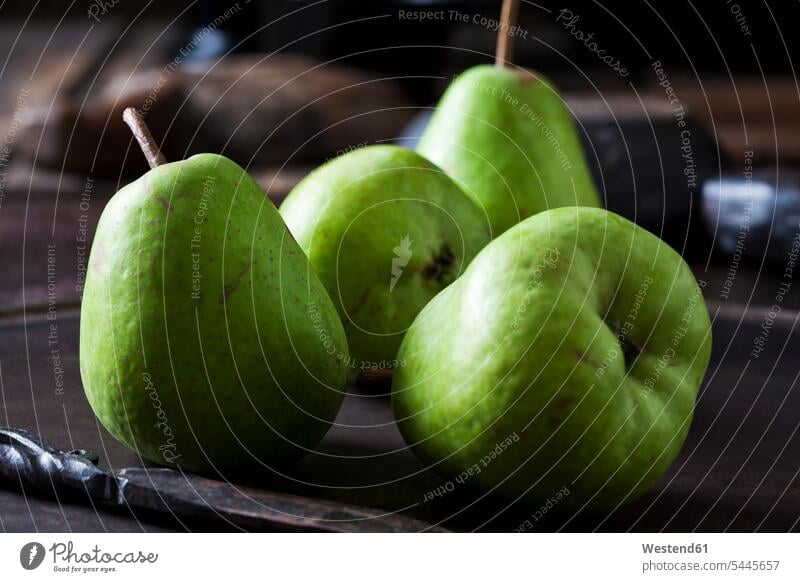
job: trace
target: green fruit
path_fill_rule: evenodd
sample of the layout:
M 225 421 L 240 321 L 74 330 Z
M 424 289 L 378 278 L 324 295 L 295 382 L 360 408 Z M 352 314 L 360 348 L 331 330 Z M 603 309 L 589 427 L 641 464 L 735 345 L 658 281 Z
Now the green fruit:
M 393 367 L 402 337 L 418 313 L 431 298 L 457 278 L 481 248 L 489 242 L 488 225 L 485 215 L 440 169 L 412 151 L 395 146 L 369 146 L 340 156 L 312 173 L 292 191 L 280 208 L 280 212 L 337 306 L 344 325 L 353 359 L 351 367 Z
M 542 212 L 506 232 L 483 250 L 462 277 L 428 304 L 405 338 L 399 354 L 408 364 L 394 373 L 393 406 L 402 434 L 422 459 L 451 479 L 468 473 L 467 483 L 538 505 L 567 488 L 562 504 L 575 507 L 613 508 L 645 492 L 670 467 L 684 440 L 692 418 L 695 399 L 709 360 L 711 342 L 710 319 L 695 277 L 680 256 L 654 235 L 605 210 L 573 207 Z
M 345 336 L 331 301 L 274 207 L 244 170 L 223 156 L 204 154 L 158 167 L 116 193 L 103 212 L 92 247 L 82 307 L 80 345 L 82 378 L 89 403 L 104 426 L 117 438 L 150 460 L 199 472 L 241 471 L 291 461 L 317 445 L 339 410 L 347 378 Z
M 495 237 L 523 219 L 548 209 L 566 206 L 601 206 L 572 118 L 563 101 L 551 83 L 537 73 L 483 65 L 467 70 L 454 81 L 443 96 L 421 138 L 418 151 L 445 170 L 488 214 Z

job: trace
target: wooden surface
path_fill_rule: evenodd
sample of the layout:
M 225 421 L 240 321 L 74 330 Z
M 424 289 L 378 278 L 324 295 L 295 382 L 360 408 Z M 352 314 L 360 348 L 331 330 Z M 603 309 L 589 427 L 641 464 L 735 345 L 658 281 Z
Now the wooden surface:
M 748 357 L 765 313 L 754 309 L 743 319 L 739 311 L 723 305 L 716 316 L 714 353 L 707 381 L 701 393 L 690 435 L 676 464 L 651 492 L 635 503 L 609 515 L 554 515 L 535 524 L 540 530 L 664 531 L 797 531 L 800 517 L 800 492 L 796 483 L 800 468 L 800 395 L 796 386 L 800 364 L 794 356 L 800 349 L 800 339 L 792 333 L 797 314 L 784 312 L 773 327 L 765 351 L 756 359 Z M 536 510 L 459 490 L 427 503 L 424 494 L 442 484 L 440 477 L 426 470 L 406 448 L 393 423 L 387 398 L 352 389 L 334 427 L 317 452 L 301 461 L 283 476 L 256 485 L 270 489 L 347 502 L 393 511 L 406 508 L 407 514 L 457 530 L 507 531 L 518 526 Z M 86 402 L 79 379 L 77 352 L 78 314 L 65 310 L 55 320 L 64 379 L 64 390 L 59 395 L 54 378 L 50 321 L 41 316 L 3 326 L 0 332 L 0 358 L 2 387 L 1 422 L 33 430 L 64 448 L 92 448 L 100 454 L 104 467 L 148 466 L 99 427 Z M 4 531 L 149 531 L 180 528 L 180 524 L 137 520 L 97 509 L 55 504 L 2 490 L 0 494 L 0 524 Z
M 687 248 L 715 318 L 713 358 L 688 440 L 670 472 L 642 500 L 609 515 L 555 513 L 534 524 L 536 530 L 615 531 L 783 531 L 799 529 L 800 397 L 796 384 L 800 368 L 800 341 L 794 331 L 800 306 L 800 295 L 793 288 L 782 302 L 783 310 L 770 330 L 765 350 L 757 358 L 750 355 L 781 281 L 784 267 L 744 262 L 732 271 L 726 261 L 708 263 L 704 248 Z M 0 424 L 19 426 L 40 434 L 64 448 L 90 448 L 98 452 L 103 466 L 112 469 L 149 466 L 99 427 L 84 396 L 78 370 L 80 246 L 88 250 L 94 225 L 111 194 L 132 178 L 122 168 L 102 178 L 99 171 L 62 173 L 60 163 L 48 166 L 48 145 L 58 149 L 59 143 L 31 131 L 12 140 L 13 158 L 2 163 L 3 186 L 0 190 L 0 410 Z M 316 453 L 304 459 L 284 475 L 256 486 L 405 513 L 456 530 L 511 531 L 532 517 L 537 508 L 510 505 L 504 500 L 458 490 L 426 503 L 426 494 L 444 482 L 409 453 L 394 425 L 386 396 L 376 395 L 374 386 L 351 389 L 335 426 Z M 20 22 L 0 22 L 0 50 L 9 57 L 0 86 L 0 133 L 4 137 L 16 113 L 52 108 L 51 119 L 64 99 L 78 104 L 115 96 L 120 75 L 169 62 L 180 29 L 161 35 L 162 27 L 145 22 L 115 22 L 111 17 L 90 31 L 87 19 L 53 29 L 51 24 L 27 26 L 23 44 L 16 44 Z M 800 161 L 794 110 L 796 88 L 793 81 L 778 79 L 770 83 L 770 110 L 756 82 L 739 88 L 751 104 L 744 112 L 731 107 L 730 92 L 724 84 L 710 86 L 707 94 L 687 84 L 680 85 L 681 98 L 708 125 L 713 119 L 719 138 L 737 161 L 742 152 L 741 118 L 745 119 L 761 163 L 772 161 L 778 145 L 782 160 Z M 169 531 L 186 529 L 186 524 L 40 500 L 0 490 L 0 531 Z M 248 168 L 276 202 L 309 170 L 309 166 Z M 88 240 L 78 240 L 85 227 Z M 362 141 L 354 134 L 352 147 Z M 662 97 L 659 87 L 650 93 Z

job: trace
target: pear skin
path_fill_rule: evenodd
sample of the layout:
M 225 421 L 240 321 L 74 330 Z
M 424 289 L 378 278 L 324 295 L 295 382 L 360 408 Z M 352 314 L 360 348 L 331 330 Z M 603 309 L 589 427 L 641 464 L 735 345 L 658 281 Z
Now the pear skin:
M 711 355 L 711 330 L 708 311 L 696 279 L 681 256 L 654 235 L 619 216 L 598 208 L 557 208 L 526 219 L 489 244 L 474 260 L 463 276 L 426 305 L 402 343 L 399 356 L 408 362 L 393 375 L 392 400 L 396 419 L 406 441 L 427 465 L 452 480 L 467 473 L 469 486 L 539 507 L 561 491 L 563 508 L 611 510 L 642 495 L 674 462 L 689 431 L 697 395 Z
M 81 373 L 86 394 L 98 419 L 117 438 L 151 461 L 202 473 L 251 472 L 288 463 L 316 447 L 335 418 L 345 392 L 348 350 L 344 332 L 330 298 L 275 208 L 248 174 L 231 160 L 217 155 L 205 154 L 157 167 L 116 193 L 103 212 L 91 250 L 81 314 L 80 337 Z
M 296 186 L 281 206 L 280 212 L 334 301 L 346 331 L 354 368 L 391 368 L 403 363 L 396 360 L 397 351 L 404 334 L 426 303 L 460 275 L 480 249 L 490 241 L 487 217 L 441 169 L 411 150 L 394 146 L 377 145 L 362 148 L 338 157 L 313 172 Z
M 601 207 L 601 201 L 590 173 L 573 119 L 562 98 L 551 83 L 537 72 L 483 65 L 464 71 L 446 90 L 422 136 L 417 151 L 441 167 L 477 202 L 490 218 L 494 238 L 525 218 L 549 209 L 567 206 Z

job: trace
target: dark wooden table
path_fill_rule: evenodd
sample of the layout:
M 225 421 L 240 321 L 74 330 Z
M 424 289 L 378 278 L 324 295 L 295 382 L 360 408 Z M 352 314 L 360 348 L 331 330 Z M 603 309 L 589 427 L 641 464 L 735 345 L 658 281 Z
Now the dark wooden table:
M 678 461 L 656 487 L 637 502 L 610 515 L 554 515 L 535 524 L 541 530 L 614 531 L 783 531 L 799 529 L 800 501 L 797 478 L 800 467 L 800 395 L 795 387 L 800 367 L 800 341 L 794 331 L 800 307 L 800 294 L 793 289 L 784 298 L 783 309 L 770 330 L 764 351 L 756 358 L 750 354 L 769 312 L 760 306 L 773 304 L 783 266 L 740 265 L 731 286 L 728 264 L 696 265 L 714 320 L 714 351 L 690 434 Z M 12 174 L 0 211 L 0 260 L 5 267 L 0 278 L 0 424 L 30 429 L 64 448 L 91 448 L 99 453 L 105 468 L 141 466 L 144 462 L 99 427 L 83 395 L 78 366 L 79 279 L 77 238 L 84 213 L 89 236 L 116 183 L 95 181 L 89 207 L 81 205 L 85 179 L 62 175 L 57 203 L 52 191 L 53 177 L 40 170 L 26 179 L 14 181 Z M 338 427 L 331 431 L 317 452 L 297 464 L 285 478 L 258 484 L 266 488 L 392 510 L 404 509 L 409 514 L 459 530 L 512 530 L 531 516 L 532 509 L 458 491 L 426 503 L 425 494 L 443 483 L 440 477 L 426 470 L 406 448 L 393 423 L 387 398 L 353 389 L 342 410 Z M 184 529 L 185 524 L 147 521 L 91 508 L 63 505 L 0 490 L 0 529 L 7 531 L 150 531 Z M 56 386 L 55 354 L 63 371 L 63 387 Z M 48 272 L 48 256 L 54 256 L 54 268 Z
M 731 280 L 729 265 L 698 261 L 694 272 L 703 280 L 714 323 L 714 352 L 688 440 L 674 466 L 644 498 L 611 514 L 551 515 L 534 525 L 542 531 L 786 531 L 799 529 L 800 399 L 796 385 L 800 367 L 800 341 L 794 331 L 800 307 L 800 294 L 793 288 L 785 298 L 763 352 L 756 358 L 750 354 L 769 312 L 762 307 L 773 304 L 783 267 L 741 264 Z M 71 174 L 14 159 L 4 178 L 0 211 L 0 424 L 30 429 L 64 448 L 89 448 L 99 452 L 102 466 L 113 469 L 147 465 L 99 426 L 86 401 L 79 378 L 78 345 L 80 263 L 81 229 L 85 228 L 90 238 L 100 212 L 120 183 L 107 177 Z M 265 488 L 405 512 L 456 530 L 512 531 L 532 515 L 533 509 L 459 490 L 426 503 L 425 494 L 443 483 L 406 450 L 393 421 L 387 398 L 354 387 L 344 403 L 338 422 L 317 451 L 294 466 L 285 477 L 258 484 Z M 118 37 L 111 26 L 81 42 L 88 20 L 53 31 L 50 24 L 32 28 L 36 41 L 27 40 L 25 51 L 14 53 L 0 87 L 0 128 L 8 127 L 12 107 L 24 89 L 30 92 L 29 107 L 46 107 L 64 93 L 74 99 L 100 92 L 115 72 L 132 70 L 141 57 L 141 48 L 161 36 L 164 27 L 145 25 L 116 49 L 95 83 L 90 86 L 92 63 L 105 58 Z M 186 529 L 185 524 L 145 519 L 77 505 L 65 505 L 0 490 L 0 531 L 166 531 Z M 10 52 L 19 23 L 0 23 L 0 47 Z M 278 199 L 301 174 L 302 169 L 291 176 L 272 196 Z M 264 168 L 259 182 L 272 185 L 272 169 Z M 142 66 L 160 63 L 156 49 Z M 54 369 L 55 356 L 63 372 Z
M 800 308 L 800 294 L 794 288 L 784 297 L 783 309 L 770 330 L 765 349 L 757 358 L 750 354 L 769 312 L 762 307 L 773 304 L 783 271 L 781 265 L 740 264 L 733 281 L 727 264 L 696 265 L 714 320 L 714 346 L 712 362 L 699 400 L 691 432 L 678 461 L 656 487 L 637 502 L 610 515 L 552 515 L 535 525 L 541 530 L 668 531 L 785 531 L 798 529 L 800 498 L 796 480 L 800 469 L 800 395 L 795 385 L 800 368 L 798 336 L 793 333 Z M 144 463 L 99 427 L 84 397 L 78 369 L 79 267 L 79 234 L 84 225 L 90 238 L 100 212 L 118 184 L 95 179 L 88 206 L 81 203 L 87 180 L 79 176 L 54 176 L 42 170 L 27 174 L 24 167 L 10 172 L 0 211 L 0 340 L 0 424 L 25 428 L 41 434 L 64 448 L 90 448 L 99 452 L 103 466 L 115 469 Z M 298 463 L 285 478 L 259 485 L 267 488 L 392 510 L 404 509 L 411 515 L 458 530 L 512 530 L 531 516 L 531 507 L 507 506 L 503 500 L 456 492 L 426 503 L 425 494 L 443 483 L 438 476 L 428 471 L 406 450 L 393 422 L 387 399 L 353 389 L 342 410 L 339 424 L 352 426 L 332 429 L 317 453 Z M 148 531 L 183 528 L 183 524 L 140 520 L 110 512 L 47 502 L 0 490 L 0 529 L 7 531 Z M 63 369 L 63 388 L 57 390 L 54 354 Z
M 797 357 L 800 341 L 793 331 L 798 313 L 783 313 L 772 327 L 765 351 L 757 358 L 748 357 L 765 313 L 752 307 L 743 318 L 741 310 L 712 304 L 712 315 L 716 313 L 714 353 L 707 380 L 699 398 L 691 433 L 676 464 L 654 489 L 637 502 L 609 515 L 555 515 L 535 525 L 542 530 L 667 531 L 785 531 L 798 529 L 800 499 L 797 478 L 800 467 L 800 393 L 795 389 L 800 367 Z M 458 530 L 512 530 L 531 515 L 531 508 L 509 505 L 502 500 L 459 491 L 426 503 L 424 494 L 443 482 L 408 453 L 393 423 L 387 398 L 353 389 L 342 410 L 337 427 L 330 432 L 317 452 L 297 464 L 284 478 L 262 484 L 263 487 L 392 510 L 406 508 L 407 513 Z M 83 394 L 78 372 L 78 312 L 65 309 L 53 320 L 38 314 L 0 327 L 0 417 L 3 423 L 36 431 L 64 448 L 90 448 L 99 452 L 104 467 L 115 468 L 144 465 L 137 455 L 116 442 L 96 421 Z M 92 508 L 59 504 L 0 490 L 0 527 L 6 531 L 153 531 L 180 529 L 182 524 L 146 521 Z M 65 384 L 59 390 L 54 373 L 54 349 L 58 349 Z

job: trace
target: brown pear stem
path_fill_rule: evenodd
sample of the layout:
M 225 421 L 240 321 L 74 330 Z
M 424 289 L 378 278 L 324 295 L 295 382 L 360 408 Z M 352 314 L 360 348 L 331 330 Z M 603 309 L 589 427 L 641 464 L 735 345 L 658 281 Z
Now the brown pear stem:
M 516 25 L 519 6 L 519 0 L 503 0 L 497 43 L 495 65 L 502 69 L 513 57 L 513 43 L 512 28 Z
M 156 143 L 144 120 L 135 108 L 129 107 L 124 110 L 123 115 L 123 120 L 130 128 L 151 168 L 155 168 L 167 162 Z

